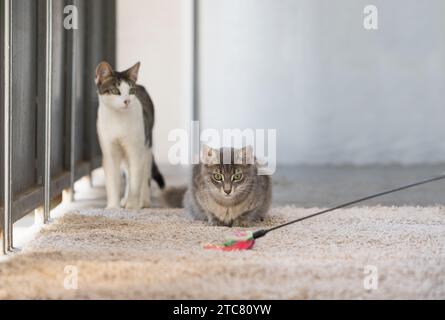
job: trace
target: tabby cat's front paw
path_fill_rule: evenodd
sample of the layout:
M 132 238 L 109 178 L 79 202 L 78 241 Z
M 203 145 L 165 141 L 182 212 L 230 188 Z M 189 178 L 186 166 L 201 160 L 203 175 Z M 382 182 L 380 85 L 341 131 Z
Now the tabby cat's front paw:
M 232 227 L 236 227 L 245 228 L 250 227 L 252 225 L 249 221 L 241 220 L 236 220 L 232 223 Z
M 228 226 L 225 223 L 215 218 L 209 218 L 208 221 L 209 225 L 214 226 Z

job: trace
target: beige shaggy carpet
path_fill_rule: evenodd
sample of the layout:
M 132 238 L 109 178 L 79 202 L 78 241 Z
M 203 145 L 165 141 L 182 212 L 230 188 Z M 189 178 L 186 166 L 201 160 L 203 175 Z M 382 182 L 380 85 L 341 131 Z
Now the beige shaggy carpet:
M 341 210 L 278 230 L 257 241 L 253 250 L 241 252 L 220 252 L 203 250 L 201 244 L 224 238 L 230 228 L 210 227 L 204 223 L 188 221 L 181 210 L 151 209 L 137 211 L 92 209 L 68 213 L 44 228 L 31 243 L 11 259 L 0 264 L 0 299 L 68 299 L 161 299 L 165 298 L 204 299 L 316 299 L 424 298 L 445 299 L 445 207 L 362 207 Z M 271 218 L 262 225 L 269 226 L 312 213 L 316 210 L 291 207 L 273 208 Z M 77 290 L 65 289 L 66 279 L 74 275 L 72 265 L 77 269 Z M 377 288 L 369 290 L 367 274 L 369 270 L 377 272 Z

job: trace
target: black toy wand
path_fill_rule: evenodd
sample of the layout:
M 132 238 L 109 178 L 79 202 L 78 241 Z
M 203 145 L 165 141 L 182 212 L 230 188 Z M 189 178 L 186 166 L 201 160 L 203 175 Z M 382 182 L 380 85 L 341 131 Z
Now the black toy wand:
M 327 209 L 294 220 L 266 229 L 261 229 L 254 232 L 247 239 L 237 240 L 232 240 L 226 241 L 222 247 L 214 246 L 207 247 L 213 249 L 222 249 L 223 251 L 227 251 L 244 250 L 252 248 L 256 239 L 258 239 L 264 236 L 270 232 L 304 220 L 311 218 L 342 208 L 368 200 L 382 196 L 400 191 L 421 185 L 444 179 L 445 179 L 445 173 L 436 177 L 399 187 L 389 190 L 381 192 L 368 196 L 355 200 Z

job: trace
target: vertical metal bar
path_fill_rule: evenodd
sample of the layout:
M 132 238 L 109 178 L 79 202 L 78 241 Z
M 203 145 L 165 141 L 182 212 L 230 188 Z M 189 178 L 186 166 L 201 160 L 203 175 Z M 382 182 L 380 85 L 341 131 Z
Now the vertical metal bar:
M 4 29 L 4 55 L 5 59 L 4 68 L 4 134 L 4 202 L 4 219 L 3 242 L 3 248 L 2 249 L 3 253 L 12 250 L 13 244 L 12 205 L 12 175 L 11 177 L 12 166 L 12 88 L 11 84 L 12 78 L 12 0 L 4 0 L 4 6 L 5 22 Z
M 192 117 L 191 141 L 199 141 L 200 129 L 199 121 L 201 116 L 200 113 L 200 75 L 199 60 L 200 56 L 199 52 L 200 38 L 199 22 L 200 18 L 200 4 L 199 0 L 193 0 L 192 17 L 192 74 L 193 72 L 192 81 L 192 110 L 191 119 Z M 200 147 L 199 143 L 196 144 L 192 142 L 190 145 L 190 157 L 191 163 L 196 163 L 199 161 Z
M 46 3 L 46 84 L 45 107 L 45 157 L 44 190 L 44 223 L 48 222 L 50 215 L 50 203 L 51 167 L 51 133 L 52 91 L 52 0 L 47 0 Z
M 200 73 L 199 64 L 199 39 L 200 41 L 199 34 L 199 0 L 193 0 L 193 63 L 192 69 L 193 71 L 193 91 L 192 96 L 193 94 L 192 101 L 193 105 L 192 106 L 192 121 L 199 121 L 200 116 L 200 112 L 199 79 L 199 71 Z
M 72 80 L 71 83 L 71 97 L 70 134 L 70 192 L 69 197 L 71 202 L 74 201 L 74 196 L 75 190 L 74 190 L 76 159 L 75 155 L 76 149 L 76 138 L 75 140 L 76 132 L 76 113 L 77 87 L 76 74 L 77 68 L 76 64 L 77 56 L 77 29 L 72 29 L 72 48 L 71 66 L 72 64 L 71 75 Z M 77 0 L 72 3 L 77 7 Z

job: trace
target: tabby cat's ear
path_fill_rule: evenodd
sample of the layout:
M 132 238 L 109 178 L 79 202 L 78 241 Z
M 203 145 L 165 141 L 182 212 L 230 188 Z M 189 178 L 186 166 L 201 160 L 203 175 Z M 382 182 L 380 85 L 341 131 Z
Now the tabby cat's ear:
M 130 79 L 134 82 L 137 82 L 140 65 L 140 62 L 137 62 L 137 63 L 127 70 L 125 72 L 129 78 Z
M 104 80 L 109 77 L 112 76 L 113 72 L 113 70 L 109 64 L 105 61 L 104 61 L 100 63 L 99 64 L 96 69 L 96 76 L 95 81 L 98 85 L 102 83 L 103 83 Z
M 219 151 L 212 148 L 207 145 L 204 144 L 202 147 L 201 156 L 202 163 L 206 164 L 207 165 L 213 165 L 218 164 L 220 163 L 219 154 L 220 154 Z
M 248 145 L 238 150 L 235 161 L 240 161 L 235 163 L 242 164 L 254 164 L 255 158 L 254 160 L 254 156 L 253 147 L 250 145 Z

